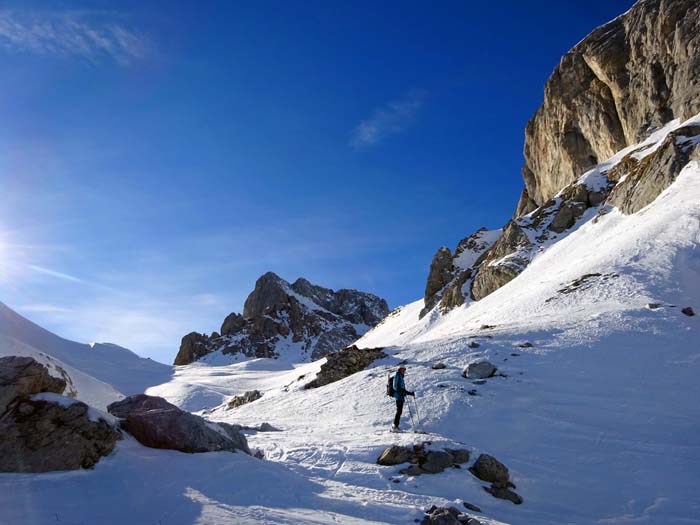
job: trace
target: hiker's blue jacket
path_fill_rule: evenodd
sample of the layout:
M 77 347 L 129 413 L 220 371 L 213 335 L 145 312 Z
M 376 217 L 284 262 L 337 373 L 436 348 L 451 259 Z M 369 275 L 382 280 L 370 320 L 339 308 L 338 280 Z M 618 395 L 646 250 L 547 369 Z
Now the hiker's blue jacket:
M 405 389 L 405 385 L 403 377 L 400 373 L 397 372 L 394 377 L 393 386 L 394 392 L 393 396 L 395 399 L 403 401 L 408 393 L 409 392 Z

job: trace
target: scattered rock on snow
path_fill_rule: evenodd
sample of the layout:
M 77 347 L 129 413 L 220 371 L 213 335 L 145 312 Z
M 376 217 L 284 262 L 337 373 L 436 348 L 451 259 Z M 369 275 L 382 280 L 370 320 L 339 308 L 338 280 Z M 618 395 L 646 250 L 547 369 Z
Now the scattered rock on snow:
M 412 455 L 412 451 L 406 447 L 395 445 L 393 445 L 384 450 L 378 459 L 376 464 L 387 466 L 397 465 L 408 462 Z
M 524 503 L 522 497 L 512 490 L 508 488 L 501 487 L 497 487 L 493 485 L 490 487 L 484 487 L 484 490 L 492 495 L 497 498 L 511 501 L 517 505 Z
M 333 353 L 326 356 L 327 361 L 321 367 L 321 369 L 316 378 L 305 386 L 306 389 L 320 387 L 342 379 L 357 372 L 363 370 L 373 362 L 378 359 L 388 357 L 380 348 L 373 348 L 361 349 L 353 345 L 344 349 L 339 352 Z
M 533 344 L 529 342 L 525 342 L 517 345 L 518 347 L 523 348 L 532 348 L 533 346 Z M 510 355 L 514 355 L 516 354 L 512 354 Z
M 481 379 L 493 377 L 498 369 L 493 364 L 487 361 L 478 361 L 469 364 L 462 373 L 463 377 L 470 379 Z
M 257 400 L 262 397 L 262 393 L 257 390 L 251 390 L 253 391 L 248 391 L 241 395 L 237 396 L 233 398 L 228 402 L 227 409 L 233 409 L 243 405 Z
M 281 431 L 281 430 L 277 428 L 266 422 L 263 422 L 256 430 L 259 432 L 276 432 Z
M 441 472 L 455 464 L 454 458 L 449 452 L 443 451 L 431 451 L 427 453 L 424 461 L 420 463 L 420 468 L 426 472 L 433 474 Z
M 659 303 L 647 303 L 645 306 L 645 308 L 652 311 L 661 308 L 662 305 Z
M 695 314 L 695 313 L 692 307 L 686 307 L 681 310 L 681 312 L 687 316 L 694 316 Z
M 400 473 L 411 476 L 415 476 L 423 474 L 433 474 L 441 472 L 447 468 L 468 462 L 470 455 L 468 450 L 460 449 L 426 450 L 426 446 L 431 442 L 426 442 L 409 447 L 393 445 L 384 450 L 377 461 L 378 464 L 387 466 L 396 465 L 404 463 L 412 463 L 409 467 L 401 470 Z
M 461 512 L 454 507 L 438 507 L 434 505 L 426 510 L 424 519 L 421 522 L 422 525 L 481 525 L 481 522 L 470 516 Z
M 122 428 L 131 434 L 143 445 L 154 448 L 178 450 L 182 452 L 195 453 L 213 451 L 241 451 L 250 454 L 246 438 L 240 431 L 240 427 L 231 424 L 209 422 L 201 417 L 182 410 L 161 398 L 142 394 L 130 396 L 121 401 L 110 404 L 107 408 L 112 415 L 123 419 L 121 423 Z
M 497 498 L 509 500 L 516 504 L 521 504 L 523 501 L 519 495 L 510 489 L 516 486 L 510 481 L 508 468 L 500 462 L 494 457 L 487 454 L 481 454 L 469 470 L 478 478 L 491 483 L 491 487 L 484 487 L 485 490 Z
M 442 362 L 438 363 L 434 363 L 436 364 L 432 365 L 432 369 L 436 370 L 445 369 L 446 367 L 447 366 L 443 363 Z
M 472 504 L 465 501 L 464 500 L 463 504 L 467 509 L 476 512 L 482 512 L 480 508 L 477 506 Z
M 468 347 L 473 349 L 478 348 L 481 346 L 478 342 L 474 341 L 469 341 L 467 345 Z

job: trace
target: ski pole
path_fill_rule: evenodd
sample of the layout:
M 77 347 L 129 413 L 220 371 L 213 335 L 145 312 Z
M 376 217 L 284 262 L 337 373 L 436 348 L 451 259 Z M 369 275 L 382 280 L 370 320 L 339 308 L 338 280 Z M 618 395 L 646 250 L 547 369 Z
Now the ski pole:
M 413 398 L 416 411 L 416 418 L 418 419 L 419 425 L 420 426 L 422 427 L 421 420 L 418 409 L 415 395 L 414 394 Z
M 416 429 L 412 411 L 410 406 L 410 402 L 406 404 L 408 405 L 409 412 L 411 419 L 413 430 L 414 433 L 416 433 Z

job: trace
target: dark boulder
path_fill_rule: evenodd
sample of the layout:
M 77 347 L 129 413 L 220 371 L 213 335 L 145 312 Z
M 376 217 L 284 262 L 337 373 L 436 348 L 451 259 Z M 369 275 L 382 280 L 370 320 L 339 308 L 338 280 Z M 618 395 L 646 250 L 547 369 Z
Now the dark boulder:
M 497 484 L 499 486 L 506 487 L 509 481 L 509 472 L 506 466 L 504 465 L 495 458 L 487 454 L 480 454 L 473 466 L 469 469 L 475 476 L 481 480 Z
M 182 410 L 163 399 L 143 394 L 137 394 L 108 406 L 108 412 L 122 419 L 121 426 L 141 443 L 147 447 L 178 450 L 184 452 L 193 453 L 215 451 L 240 451 L 250 454 L 246 438 L 240 431 L 240 427 L 224 423 L 214 423 Z

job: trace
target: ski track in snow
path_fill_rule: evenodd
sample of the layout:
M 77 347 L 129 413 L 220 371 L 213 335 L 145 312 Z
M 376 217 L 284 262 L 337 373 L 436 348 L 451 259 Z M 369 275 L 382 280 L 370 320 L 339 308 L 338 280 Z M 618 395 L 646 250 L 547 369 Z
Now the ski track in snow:
M 463 500 L 482 507 L 478 519 L 487 524 L 617 524 L 633 523 L 700 524 L 700 403 L 700 320 L 679 313 L 685 305 L 700 311 L 700 164 L 694 160 L 682 171 L 676 182 L 648 207 L 629 217 L 613 210 L 594 221 L 591 213 L 572 231 L 538 255 L 519 277 L 477 303 L 471 303 L 442 316 L 433 311 L 419 321 L 422 299 L 398 309 L 357 343 L 364 347 L 384 347 L 390 356 L 347 378 L 318 389 L 304 390 L 325 360 L 305 364 L 259 359 L 215 367 L 199 363 L 177 368 L 171 380 L 147 391 L 214 420 L 253 426 L 267 421 L 281 432 L 246 431 L 251 448 L 263 450 L 266 460 L 230 453 L 187 454 L 149 449 L 127 438 L 91 471 L 30 475 L 0 474 L 0 523 L 208 524 L 269 523 L 406 524 L 422 517 L 422 509 L 432 504 L 461 506 Z M 382 467 L 374 463 L 383 449 L 392 444 L 412 444 L 429 439 L 434 447 L 468 447 L 474 459 L 483 451 L 506 463 L 524 503 L 519 506 L 491 497 L 465 468 L 416 477 L 399 476 L 400 467 Z M 408 360 L 407 387 L 419 393 L 411 408 L 424 434 L 388 432 L 395 405 L 384 393 L 387 375 L 403 360 Z M 465 366 L 477 359 L 489 359 L 504 373 L 478 386 L 460 375 Z M 255 388 L 264 393 L 261 399 L 232 410 L 225 408 L 229 398 Z M 404 411 L 403 428 L 411 426 L 408 405 Z M 584 274 L 602 274 L 573 286 Z M 654 311 L 644 307 L 651 302 L 663 305 Z M 435 362 L 444 362 L 446 369 L 432 370 Z M 479 348 L 467 348 L 469 340 L 479 342 Z

